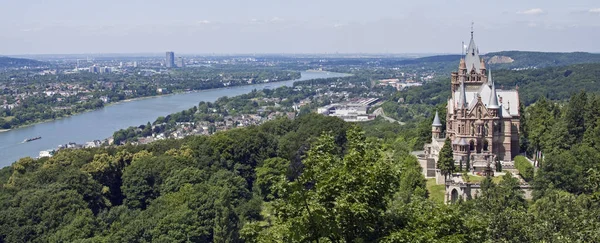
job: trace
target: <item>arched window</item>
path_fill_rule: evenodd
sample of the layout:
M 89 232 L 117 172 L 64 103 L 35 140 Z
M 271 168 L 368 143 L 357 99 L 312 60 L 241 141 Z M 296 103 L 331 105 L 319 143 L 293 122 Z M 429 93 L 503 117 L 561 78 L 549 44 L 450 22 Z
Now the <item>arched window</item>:
M 487 140 L 484 140 L 483 146 L 483 150 L 486 151 L 488 151 L 488 145 L 489 145 Z
M 471 151 L 475 150 L 475 148 L 474 141 L 470 141 L 470 145 L 469 150 Z

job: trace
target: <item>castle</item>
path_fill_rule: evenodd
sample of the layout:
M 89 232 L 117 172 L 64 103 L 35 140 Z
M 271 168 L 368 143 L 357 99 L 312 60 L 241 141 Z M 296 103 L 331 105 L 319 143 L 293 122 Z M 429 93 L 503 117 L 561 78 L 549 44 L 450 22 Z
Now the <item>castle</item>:
M 451 142 L 456 165 L 462 165 L 464 169 L 480 172 L 485 170 L 489 166 L 494 169 L 497 161 L 511 161 L 519 152 L 519 132 L 520 122 L 518 90 L 505 90 L 496 88 L 490 71 L 486 69 L 485 61 L 479 56 L 479 50 L 473 38 L 473 32 L 471 32 L 471 39 L 464 56 L 459 63 L 458 72 L 451 72 L 451 88 L 452 94 L 447 103 L 446 122 L 446 131 L 442 131 L 443 126 L 437 111 L 432 125 L 432 142 L 425 145 L 425 151 L 423 156 L 427 176 L 433 175 L 439 152 L 444 144 L 445 138 L 449 138 Z

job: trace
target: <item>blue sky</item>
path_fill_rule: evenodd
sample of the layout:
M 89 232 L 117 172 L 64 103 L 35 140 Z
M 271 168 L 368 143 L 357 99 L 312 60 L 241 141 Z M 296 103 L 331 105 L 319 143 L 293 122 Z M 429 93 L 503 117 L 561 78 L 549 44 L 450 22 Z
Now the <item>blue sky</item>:
M 489 1 L 453 0 L 433 1 L 367 0 L 222 0 L 218 1 L 192 0 L 112 0 L 94 1 L 72 0 L 32 0 L 20 1 L 4 0 L 0 12 L 0 55 L 38 54 L 109 53 L 156 53 L 172 50 L 179 53 L 337 53 L 459 53 L 461 41 L 468 42 L 471 22 L 475 22 L 475 36 L 481 52 L 508 50 L 562 51 L 581 51 L 600 52 L 600 1 L 594 0 L 518 0 Z

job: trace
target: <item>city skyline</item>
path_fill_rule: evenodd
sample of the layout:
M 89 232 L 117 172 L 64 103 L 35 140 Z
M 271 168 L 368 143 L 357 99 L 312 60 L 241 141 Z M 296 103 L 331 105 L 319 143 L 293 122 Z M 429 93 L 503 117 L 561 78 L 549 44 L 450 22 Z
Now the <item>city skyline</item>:
M 0 55 L 114 53 L 157 53 L 168 50 L 184 54 L 270 54 L 357 53 L 391 54 L 412 53 L 459 53 L 461 42 L 466 41 L 473 21 L 476 38 L 487 45 L 482 53 L 509 50 L 567 52 L 579 51 L 600 52 L 600 47 L 596 44 L 600 36 L 600 4 L 590 0 L 576 1 L 564 6 L 563 2 L 534 0 L 525 2 L 513 0 L 503 1 L 502 5 L 492 2 L 470 1 L 421 1 L 417 2 L 381 0 L 367 2 L 334 0 L 325 2 L 313 1 L 288 1 L 283 3 L 273 0 L 213 2 L 201 2 L 182 0 L 171 3 L 160 1 L 126 1 L 108 0 L 103 4 L 90 9 L 82 1 L 58 0 L 51 3 L 35 0 L 25 2 L 19 1 L 5 3 L 3 14 L 0 19 L 5 25 L 0 26 Z

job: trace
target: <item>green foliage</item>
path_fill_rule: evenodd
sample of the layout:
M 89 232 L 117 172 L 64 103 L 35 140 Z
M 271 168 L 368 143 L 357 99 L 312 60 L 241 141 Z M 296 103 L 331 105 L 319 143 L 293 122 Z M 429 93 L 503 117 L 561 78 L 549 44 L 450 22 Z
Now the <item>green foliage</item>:
M 520 176 L 526 181 L 529 182 L 533 180 L 534 176 L 534 169 L 531 163 L 523 156 L 516 156 L 514 159 L 514 163 L 515 167 L 519 172 Z
M 456 170 L 455 166 L 453 153 L 451 145 L 451 141 L 447 137 L 442 148 L 439 153 L 439 158 L 437 163 L 437 167 L 445 177 L 452 173 Z
M 264 241 L 280 239 L 291 242 L 318 241 L 323 238 L 334 242 L 359 240 L 364 241 L 373 241 L 381 236 L 379 229 L 382 225 L 381 217 L 385 212 L 387 206 L 386 199 L 390 199 L 396 189 L 400 180 L 398 168 L 393 165 L 392 161 L 384 157 L 381 150 L 374 144 L 365 141 L 364 133 L 355 127 L 348 131 L 348 152 L 343 156 L 339 156 L 336 151 L 335 139 L 332 135 L 326 134 L 321 137 L 308 152 L 304 161 L 305 167 L 301 175 L 294 181 L 287 181 L 280 184 L 279 191 L 281 198 L 275 201 L 274 207 L 277 218 L 269 234 L 260 235 L 265 237 Z
M 410 153 L 420 137 L 415 122 L 400 126 L 380 120 L 362 124 L 364 131 L 339 119 L 309 113 L 294 120 L 276 119 L 262 125 L 219 132 L 211 136 L 193 136 L 178 140 L 169 139 L 146 145 L 59 151 L 54 157 L 41 159 L 23 158 L 0 172 L 0 242 L 347 242 L 600 242 L 600 158 L 598 134 L 600 110 L 596 109 L 597 96 L 580 94 L 565 105 L 556 104 L 544 99 L 525 109 L 528 150 L 545 152 L 536 176 L 524 157 L 516 156 L 515 163 L 521 174 L 534 185 L 534 200 L 526 201 L 519 180 L 509 173 L 502 177 L 486 178 L 466 176 L 472 182 L 480 181 L 481 193 L 470 200 L 444 205 L 444 185 L 436 185 L 434 179 L 425 180 L 419 162 Z M 446 174 L 456 170 L 448 139 L 441 152 L 438 167 Z M 188 113 L 169 117 L 162 120 L 181 119 Z M 582 105 L 581 116 L 571 111 Z M 582 134 L 583 139 L 570 136 L 575 132 Z M 206 109 L 207 103 L 197 106 Z

